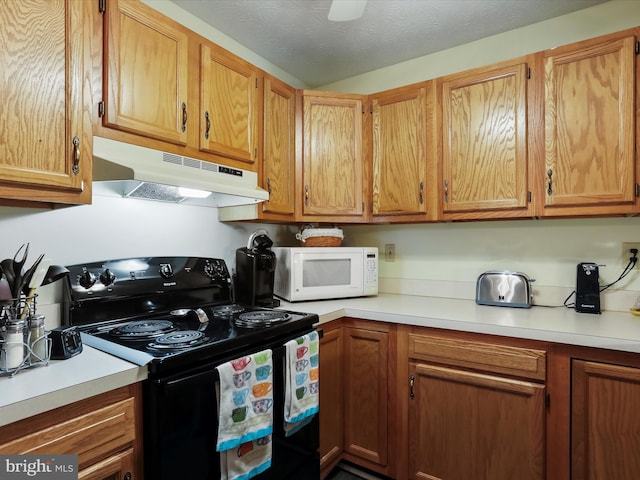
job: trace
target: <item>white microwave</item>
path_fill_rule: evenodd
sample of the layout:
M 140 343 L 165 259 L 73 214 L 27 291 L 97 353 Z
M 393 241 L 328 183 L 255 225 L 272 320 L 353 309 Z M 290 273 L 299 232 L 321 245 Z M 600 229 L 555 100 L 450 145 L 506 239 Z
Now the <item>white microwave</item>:
M 378 291 L 378 247 L 273 247 L 272 249 L 276 254 L 276 265 L 274 285 L 274 295 L 291 302 L 376 295 Z

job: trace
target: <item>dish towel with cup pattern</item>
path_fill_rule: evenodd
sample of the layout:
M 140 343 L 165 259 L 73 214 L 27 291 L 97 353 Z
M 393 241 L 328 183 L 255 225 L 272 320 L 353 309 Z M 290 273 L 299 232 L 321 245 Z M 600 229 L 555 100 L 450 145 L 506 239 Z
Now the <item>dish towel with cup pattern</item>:
M 319 335 L 315 331 L 286 343 L 285 376 L 284 429 L 287 436 L 291 435 L 308 423 L 319 410 Z
M 273 429 L 273 379 L 272 350 L 266 350 L 236 359 L 216 367 L 221 381 L 215 385 L 218 399 L 218 432 L 216 450 L 220 452 L 221 480 L 247 480 L 263 472 L 271 466 L 272 449 L 271 436 Z

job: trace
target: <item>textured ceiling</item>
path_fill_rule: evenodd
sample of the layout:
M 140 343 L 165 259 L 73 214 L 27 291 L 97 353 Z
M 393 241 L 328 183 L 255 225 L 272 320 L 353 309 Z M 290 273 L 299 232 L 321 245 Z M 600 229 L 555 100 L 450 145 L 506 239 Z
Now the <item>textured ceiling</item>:
M 330 22 L 327 18 L 332 0 L 172 0 L 175 4 L 199 18 L 311 87 L 315 87 L 483 38 L 602 3 L 608 0 L 369 0 L 361 18 L 350 22 Z

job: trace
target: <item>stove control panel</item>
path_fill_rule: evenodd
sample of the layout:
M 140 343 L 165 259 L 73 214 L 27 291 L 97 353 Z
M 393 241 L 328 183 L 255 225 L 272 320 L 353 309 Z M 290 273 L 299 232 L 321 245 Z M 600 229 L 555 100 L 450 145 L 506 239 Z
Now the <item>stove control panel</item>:
M 67 266 L 70 272 L 69 283 L 72 299 L 80 301 L 87 298 L 123 296 L 129 296 L 167 291 L 220 286 L 225 289 L 231 284 L 231 277 L 223 259 L 196 257 L 146 257 L 103 261 Z

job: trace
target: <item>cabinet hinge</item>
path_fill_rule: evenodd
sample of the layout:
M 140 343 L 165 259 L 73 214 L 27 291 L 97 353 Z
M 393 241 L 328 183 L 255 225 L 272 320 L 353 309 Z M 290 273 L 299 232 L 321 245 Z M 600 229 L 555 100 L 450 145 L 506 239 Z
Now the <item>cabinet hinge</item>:
M 640 186 L 639 184 L 635 184 L 635 192 L 634 192 L 636 197 L 639 197 L 640 195 Z
M 99 13 L 104 14 L 106 11 L 106 0 L 98 0 L 98 5 Z
M 528 191 L 527 194 L 527 202 L 530 203 L 531 203 L 532 199 L 532 195 L 531 191 Z
M 104 101 L 100 101 L 98 105 L 98 114 L 99 118 L 102 118 L 104 116 L 105 112 L 105 105 Z
M 636 54 L 640 54 L 640 41 L 636 41 L 635 48 L 635 52 Z
M 531 78 L 531 68 L 529 67 L 528 66 L 526 74 L 526 78 L 529 79 Z
M 545 396 L 545 404 L 547 409 L 551 408 L 550 407 L 551 400 L 550 399 L 550 394 L 547 392 Z

